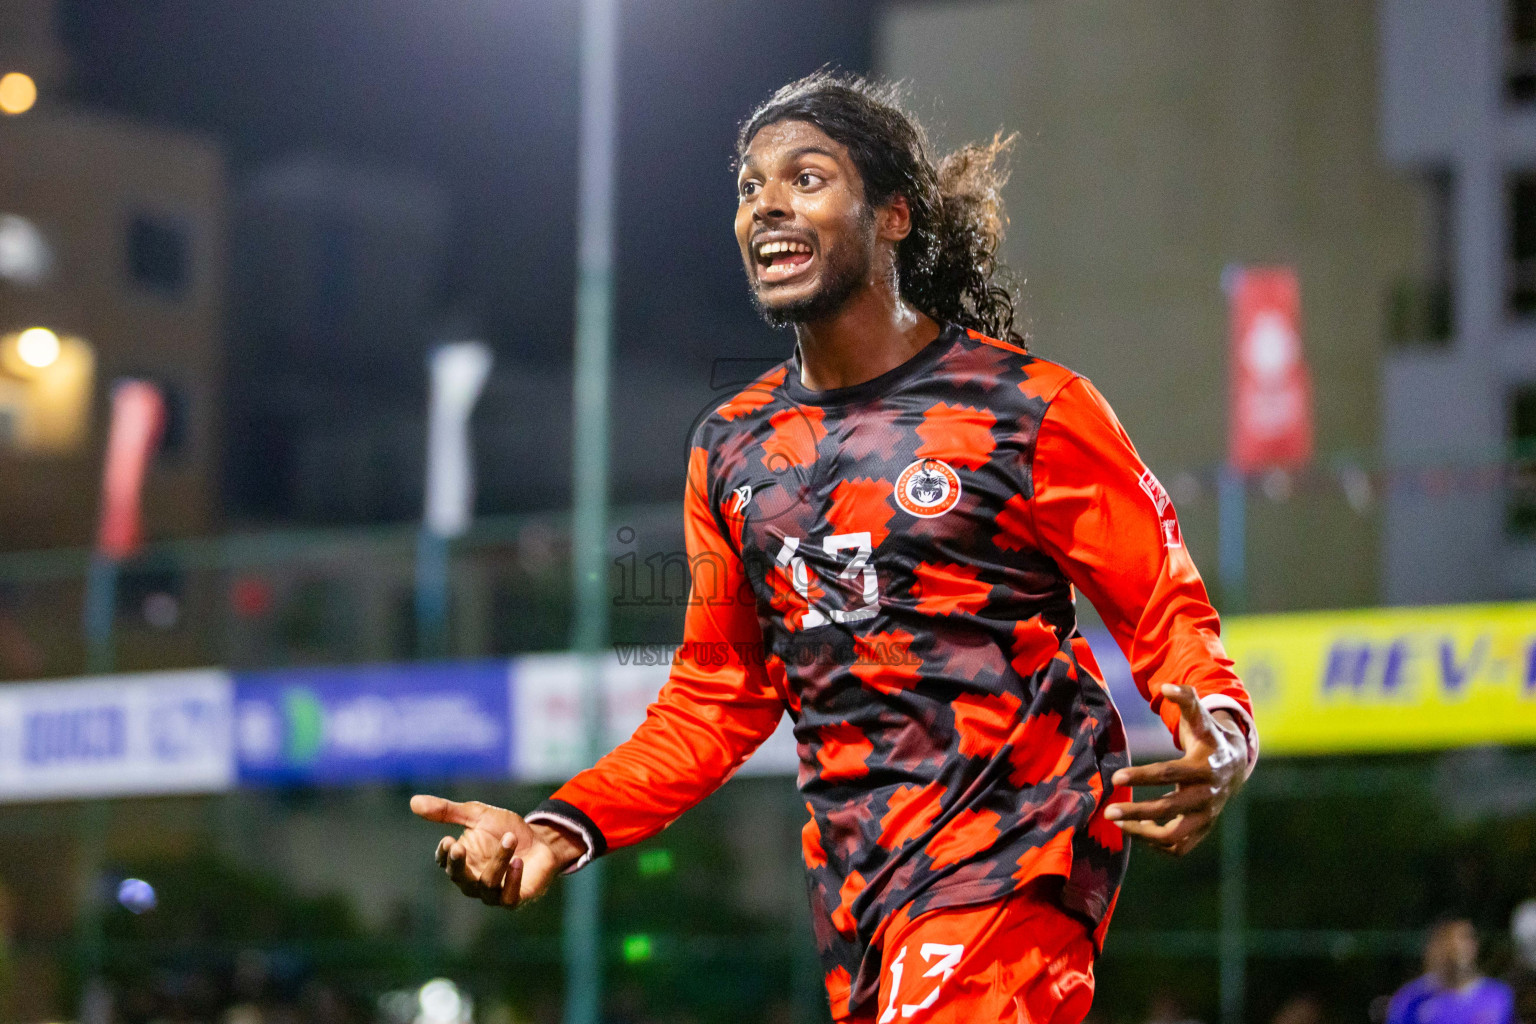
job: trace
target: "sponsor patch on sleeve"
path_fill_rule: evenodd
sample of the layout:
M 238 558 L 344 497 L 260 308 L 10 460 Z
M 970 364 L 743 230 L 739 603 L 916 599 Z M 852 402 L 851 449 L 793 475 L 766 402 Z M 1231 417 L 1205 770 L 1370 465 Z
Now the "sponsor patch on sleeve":
M 1173 548 L 1182 547 L 1182 539 L 1178 523 L 1170 497 L 1161 483 L 1150 470 L 1145 469 L 1139 479 L 1140 488 L 1149 496 L 1159 520 L 1165 547 Z

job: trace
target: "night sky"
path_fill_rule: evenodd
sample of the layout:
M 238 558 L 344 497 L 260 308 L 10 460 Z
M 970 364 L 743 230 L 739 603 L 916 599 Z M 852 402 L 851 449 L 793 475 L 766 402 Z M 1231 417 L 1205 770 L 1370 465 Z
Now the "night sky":
M 73 60 L 71 91 L 81 103 L 210 135 L 225 151 L 234 183 L 274 160 L 306 152 L 415 173 L 446 190 L 455 211 L 444 299 L 469 314 L 498 352 L 512 359 L 567 365 L 572 331 L 577 117 L 577 0 L 264 0 L 259 4 L 172 0 L 63 0 L 63 32 Z M 730 226 L 734 202 L 730 162 L 736 123 L 777 85 L 825 64 L 863 72 L 870 62 L 874 1 L 621 0 L 621 131 L 618 181 L 619 269 L 615 335 L 619 360 L 706 380 L 713 356 L 786 356 L 789 337 L 761 325 L 750 308 Z M 238 406 L 242 382 L 231 380 L 226 399 Z
M 264 0 L 259 4 L 209 4 L 200 0 L 65 0 L 65 30 L 74 58 L 74 88 L 81 99 L 143 118 L 199 130 L 221 141 L 237 176 L 267 160 L 309 150 L 415 170 L 447 189 L 457 204 L 453 282 L 494 339 L 515 339 L 529 320 L 570 322 L 577 106 L 577 0 L 352 0 Z M 718 329 L 721 316 L 751 322 L 729 225 L 733 195 L 728 166 L 736 122 L 776 85 L 825 63 L 863 71 L 870 61 L 870 3 L 781 0 L 771 5 L 733 0 L 624 0 L 621 13 L 620 266 L 619 336 L 626 347 L 709 346 L 706 329 L 693 339 L 653 337 L 656 321 L 675 322 L 678 302 L 698 310 L 697 323 Z

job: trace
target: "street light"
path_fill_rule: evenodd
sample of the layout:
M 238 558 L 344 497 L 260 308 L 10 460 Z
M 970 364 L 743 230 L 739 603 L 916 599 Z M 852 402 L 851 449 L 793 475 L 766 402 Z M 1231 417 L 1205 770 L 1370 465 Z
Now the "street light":
M 0 280 L 24 287 L 36 287 L 47 280 L 53 265 L 53 254 L 46 238 L 33 222 L 19 215 L 0 213 Z
M 38 93 L 36 84 L 30 76 L 20 72 L 10 72 L 0 78 L 0 112 L 13 116 L 25 113 L 33 107 L 37 99 Z
M 60 339 L 54 331 L 44 327 L 33 327 L 23 331 L 16 337 L 17 355 L 24 364 L 35 369 L 45 369 L 57 362 L 61 351 Z

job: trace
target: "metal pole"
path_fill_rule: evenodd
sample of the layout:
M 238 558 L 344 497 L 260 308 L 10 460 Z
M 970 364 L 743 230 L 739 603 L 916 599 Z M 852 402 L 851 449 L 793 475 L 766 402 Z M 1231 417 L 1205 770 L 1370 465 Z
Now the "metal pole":
M 1240 796 L 1227 804 L 1220 817 L 1220 892 L 1221 920 L 1219 936 L 1220 958 L 1220 996 L 1222 1024 L 1243 1024 L 1245 997 L 1246 942 L 1245 929 L 1246 871 L 1246 800 Z
M 117 562 L 109 556 L 97 553 L 90 561 L 86 583 L 83 620 L 88 672 L 92 674 L 105 674 L 111 672 L 114 666 L 113 635 L 118 571 Z
M 448 569 L 449 541 L 424 525 L 419 534 L 417 548 L 415 605 L 417 629 L 417 657 L 423 659 L 440 659 L 448 656 L 448 606 L 449 602 Z
M 93 799 L 85 802 L 77 818 L 78 824 L 77 842 L 82 870 L 80 880 L 81 890 L 77 921 L 80 930 L 79 947 L 83 978 L 87 991 L 100 981 L 107 967 L 104 927 L 109 898 L 105 890 L 106 880 L 103 874 L 111 816 L 110 803 L 104 799 Z
M 1225 463 L 1218 472 L 1218 576 L 1221 583 L 1224 611 L 1228 613 L 1239 613 L 1247 610 L 1246 575 L 1246 480 L 1242 472 Z
M 589 759 L 595 761 L 604 748 L 601 669 L 609 636 L 607 556 L 609 385 L 613 291 L 613 224 L 617 115 L 617 0 L 581 0 L 581 115 L 579 161 L 578 268 L 573 409 L 574 418 L 572 551 L 574 604 L 572 648 L 582 656 L 581 699 Z M 597 1024 L 601 1005 L 602 968 L 601 903 L 601 864 L 593 863 L 567 881 L 564 909 L 564 948 L 567 978 L 565 1024 Z
M 1240 798 L 1227 804 L 1220 818 L 1221 845 L 1220 906 L 1221 920 L 1219 936 L 1221 1024 L 1242 1024 L 1245 996 L 1246 941 L 1245 936 L 1246 841 L 1246 802 Z M 1219 562 L 1218 570 L 1226 612 L 1232 613 L 1246 611 L 1246 481 L 1243 473 L 1226 463 L 1220 470 L 1218 489 Z
M 1219 968 L 1220 1011 L 1222 1024 L 1242 1024 L 1245 1000 L 1247 946 L 1245 929 L 1246 869 L 1246 801 L 1240 797 L 1228 803 L 1221 814 Z M 1218 570 L 1224 613 L 1247 612 L 1246 561 L 1246 476 L 1228 460 L 1220 468 L 1218 478 Z M 1222 274 L 1222 285 L 1231 302 L 1240 268 L 1230 265 Z

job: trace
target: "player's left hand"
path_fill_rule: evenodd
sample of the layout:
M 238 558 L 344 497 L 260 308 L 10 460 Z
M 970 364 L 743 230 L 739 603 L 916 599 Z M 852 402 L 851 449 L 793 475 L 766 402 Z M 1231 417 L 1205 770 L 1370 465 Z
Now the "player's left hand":
M 514 908 L 545 893 L 557 874 L 581 855 L 574 842 L 551 827 L 540 824 L 530 826 L 519 814 L 476 801 L 456 802 L 420 793 L 411 799 L 412 812 L 430 821 L 464 827 L 458 840 L 446 835 L 439 841 L 435 856 L 436 862 L 463 893 L 488 905 Z
M 1240 725 L 1224 709 L 1211 713 L 1200 702 L 1192 687 L 1165 683 L 1162 689 L 1163 698 L 1174 701 L 1181 711 L 1180 738 L 1184 756 L 1179 759 L 1120 769 L 1111 779 L 1115 786 L 1147 786 L 1174 785 L 1174 791 L 1154 800 L 1111 804 L 1104 815 L 1128 834 L 1141 838 L 1152 846 L 1176 856 L 1187 854 L 1209 833 L 1226 802 L 1238 792 L 1246 779 L 1247 739 Z

